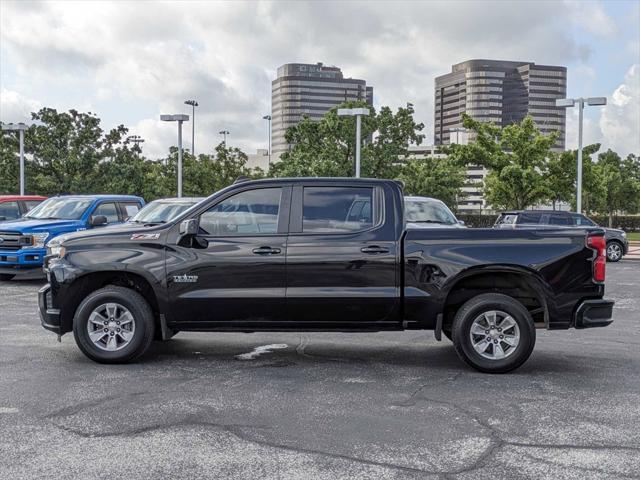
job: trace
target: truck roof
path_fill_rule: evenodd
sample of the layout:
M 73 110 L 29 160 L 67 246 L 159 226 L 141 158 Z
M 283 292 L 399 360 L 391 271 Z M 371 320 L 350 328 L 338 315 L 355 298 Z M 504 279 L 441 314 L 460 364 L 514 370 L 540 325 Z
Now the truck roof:
M 241 183 L 242 185 L 270 183 L 284 183 L 288 182 L 295 183 L 324 183 L 328 182 L 335 183 L 344 183 L 348 184 L 361 183 L 379 183 L 383 184 L 392 183 L 402 186 L 401 182 L 394 180 L 386 179 L 364 178 L 340 177 L 283 177 L 281 178 L 271 178 L 251 180 L 243 180 Z
M 82 198 L 91 199 L 108 199 L 119 200 L 128 199 L 141 200 L 142 197 L 132 195 L 110 194 L 81 194 L 77 195 L 59 195 L 55 197 L 50 198 L 77 198 L 84 199 Z
M 576 214 L 576 212 L 568 211 L 552 210 L 534 209 L 529 210 L 507 210 L 500 213 L 503 214 L 513 214 L 530 213 L 553 214 L 565 214 L 567 215 Z

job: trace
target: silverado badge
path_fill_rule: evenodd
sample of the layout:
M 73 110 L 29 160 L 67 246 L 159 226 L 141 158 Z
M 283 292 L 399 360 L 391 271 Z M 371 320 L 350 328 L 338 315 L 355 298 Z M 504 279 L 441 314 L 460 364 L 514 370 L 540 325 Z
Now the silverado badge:
M 174 283 L 196 283 L 198 279 L 198 275 L 189 275 L 183 274 L 185 275 L 177 275 L 173 276 L 173 279 Z

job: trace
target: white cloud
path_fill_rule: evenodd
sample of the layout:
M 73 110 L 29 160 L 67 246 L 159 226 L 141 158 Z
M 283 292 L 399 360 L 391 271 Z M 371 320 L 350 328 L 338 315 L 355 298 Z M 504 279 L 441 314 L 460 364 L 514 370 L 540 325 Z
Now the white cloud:
M 211 150 L 219 141 L 218 130 L 230 130 L 229 144 L 251 151 L 267 146 L 266 124 L 261 117 L 270 111 L 270 84 L 279 65 L 292 61 L 319 62 L 340 66 L 346 76 L 365 78 L 374 88 L 374 100 L 377 105 L 403 106 L 407 102 L 414 103 L 417 119 L 426 123 L 427 142 L 432 142 L 434 77 L 449 72 L 452 64 L 472 58 L 514 59 L 561 65 L 589 58 L 590 47 L 575 40 L 563 20 L 575 11 L 573 4 L 531 1 L 495 2 L 283 2 L 50 2 L 42 3 L 1 1 L 0 38 L 5 63 L 9 61 L 15 73 L 8 88 L 20 92 L 40 90 L 39 103 L 64 108 L 90 106 L 102 118 L 112 118 L 115 124 L 128 120 L 133 132 L 145 137 L 144 153 L 158 155 L 176 142 L 174 129 L 157 121 L 160 113 L 191 113 L 182 101 L 194 97 L 200 104 L 196 112 L 197 151 Z M 588 9 L 592 18 L 601 18 L 605 35 L 609 28 L 597 5 Z M 190 135 L 185 134 L 185 145 L 190 143 Z
M 612 145 L 612 149 L 623 155 L 630 153 L 640 155 L 640 64 L 635 64 L 628 71 L 622 84 L 612 94 L 607 105 L 603 110 L 600 118 L 599 125 L 607 144 Z
M 601 37 L 613 37 L 618 31 L 615 21 L 605 12 L 601 3 L 593 0 L 588 1 L 582 0 L 566 1 L 571 11 L 570 18 L 575 25 Z
M 600 153 L 610 148 L 622 156 L 632 153 L 640 156 L 640 64 L 634 64 L 628 70 L 623 81 L 607 98 L 607 105 L 603 107 L 585 107 L 585 115 L 583 123 L 583 134 L 584 144 L 602 143 Z M 578 131 L 578 108 L 569 108 L 567 114 L 567 148 L 575 149 L 577 145 Z M 592 114 L 591 109 L 597 109 L 598 113 Z
M 40 103 L 33 99 L 28 98 L 15 91 L 9 90 L 4 87 L 0 89 L 0 121 L 10 123 L 27 122 L 31 120 L 31 116 L 30 113 L 40 108 Z

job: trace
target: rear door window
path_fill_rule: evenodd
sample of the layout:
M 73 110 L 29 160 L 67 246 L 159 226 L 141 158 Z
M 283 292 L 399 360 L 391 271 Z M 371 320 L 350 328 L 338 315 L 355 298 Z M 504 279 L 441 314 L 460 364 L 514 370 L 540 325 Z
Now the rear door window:
M 568 215 L 565 215 L 551 214 L 549 220 L 549 224 L 552 225 L 557 225 L 568 226 L 571 224 L 570 219 Z
M 520 214 L 519 214 L 517 222 L 519 224 L 536 224 L 540 223 L 540 222 L 542 215 L 541 213 L 528 212 L 524 212 Z
M 5 220 L 10 220 L 20 218 L 21 215 L 17 201 L 11 201 L 7 202 L 0 203 L 0 221 Z
M 326 187 L 303 187 L 303 214 L 302 229 L 303 233 L 347 233 L 361 231 L 373 227 L 374 223 L 374 216 L 373 187 Z

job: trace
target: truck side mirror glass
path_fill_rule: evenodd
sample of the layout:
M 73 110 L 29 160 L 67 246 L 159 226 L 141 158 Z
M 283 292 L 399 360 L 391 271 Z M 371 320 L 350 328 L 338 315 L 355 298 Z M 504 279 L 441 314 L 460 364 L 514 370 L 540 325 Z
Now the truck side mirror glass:
M 180 222 L 179 233 L 182 236 L 195 236 L 198 232 L 199 225 L 198 224 L 198 219 L 187 219 Z
M 107 220 L 106 216 L 102 215 L 96 215 L 91 218 L 91 222 L 90 222 L 92 226 L 100 226 L 105 225 L 107 224 Z

